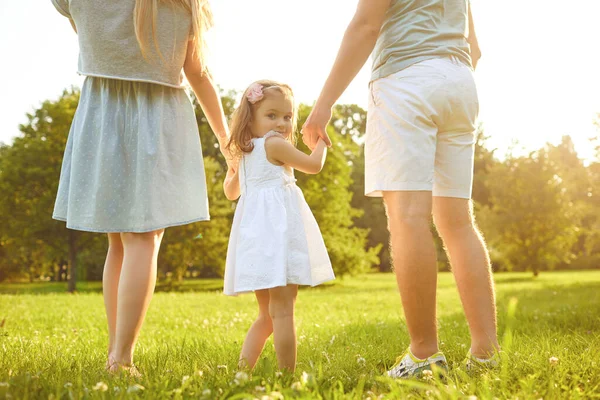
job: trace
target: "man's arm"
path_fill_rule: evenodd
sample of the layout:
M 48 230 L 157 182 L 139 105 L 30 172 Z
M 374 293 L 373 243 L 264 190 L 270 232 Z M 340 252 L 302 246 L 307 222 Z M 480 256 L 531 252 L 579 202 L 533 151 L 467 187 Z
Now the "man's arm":
M 468 19 L 469 27 L 468 36 L 467 40 L 470 46 L 470 50 L 473 68 L 475 69 L 479 60 L 481 57 L 481 53 L 475 31 L 470 0 L 468 6 Z
M 319 137 L 323 139 L 327 144 L 332 145 L 325 131 L 326 126 L 331 118 L 331 109 L 338 99 L 358 73 L 367 60 L 373 50 L 383 24 L 385 15 L 390 6 L 391 0 L 360 0 L 355 14 L 346 31 L 334 64 L 318 99 L 312 111 L 303 128 L 304 139 L 311 148 L 315 146 Z

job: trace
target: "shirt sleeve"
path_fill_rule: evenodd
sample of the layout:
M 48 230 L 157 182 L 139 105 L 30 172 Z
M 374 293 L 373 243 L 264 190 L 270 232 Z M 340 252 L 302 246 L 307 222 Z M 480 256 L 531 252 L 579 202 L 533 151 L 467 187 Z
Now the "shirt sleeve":
M 71 15 L 69 9 L 69 0 L 51 0 L 53 4 L 59 13 L 68 18 L 71 19 Z

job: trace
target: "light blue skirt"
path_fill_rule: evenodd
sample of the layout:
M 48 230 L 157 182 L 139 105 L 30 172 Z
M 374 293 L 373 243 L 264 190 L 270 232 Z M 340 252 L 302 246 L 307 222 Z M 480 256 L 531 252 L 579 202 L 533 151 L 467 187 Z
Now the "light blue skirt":
M 64 156 L 53 218 L 67 222 L 67 228 L 93 232 L 145 232 L 209 219 L 207 191 L 199 133 L 192 102 L 185 91 L 157 84 L 90 77 L 84 80 L 79 103 L 70 131 Z

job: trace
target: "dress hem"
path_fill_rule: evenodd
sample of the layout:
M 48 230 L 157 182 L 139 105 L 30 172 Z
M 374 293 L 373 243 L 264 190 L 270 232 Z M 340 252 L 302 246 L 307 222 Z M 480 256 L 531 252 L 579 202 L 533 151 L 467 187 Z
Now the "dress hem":
M 253 288 L 243 288 L 237 291 L 229 292 L 223 291 L 224 294 L 228 296 L 236 296 L 242 294 L 249 293 L 253 292 L 257 290 L 262 290 L 286 286 L 291 284 L 295 285 L 315 287 L 329 281 L 335 280 L 335 276 L 334 276 L 321 280 L 316 283 L 310 283 L 288 282 L 286 284 L 274 285 L 269 285 Z
M 165 229 L 171 227 L 184 225 L 196 222 L 209 221 L 211 217 L 204 217 L 178 222 L 165 224 L 161 224 L 154 227 L 144 228 L 126 228 L 104 229 L 93 228 L 91 227 L 77 226 L 69 223 L 66 218 L 53 215 L 53 219 L 65 222 L 67 223 L 67 228 L 69 229 L 89 232 L 98 233 L 142 233 L 149 232 L 161 229 Z

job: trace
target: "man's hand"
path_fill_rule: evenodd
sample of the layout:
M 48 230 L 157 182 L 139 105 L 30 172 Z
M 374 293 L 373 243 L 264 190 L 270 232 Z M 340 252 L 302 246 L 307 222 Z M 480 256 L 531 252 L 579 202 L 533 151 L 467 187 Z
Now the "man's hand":
M 326 128 L 332 116 L 331 108 L 322 107 L 317 104 L 316 103 L 301 130 L 303 142 L 312 150 L 314 149 L 319 139 L 322 139 L 328 147 L 331 147 L 332 143 L 326 131 Z

